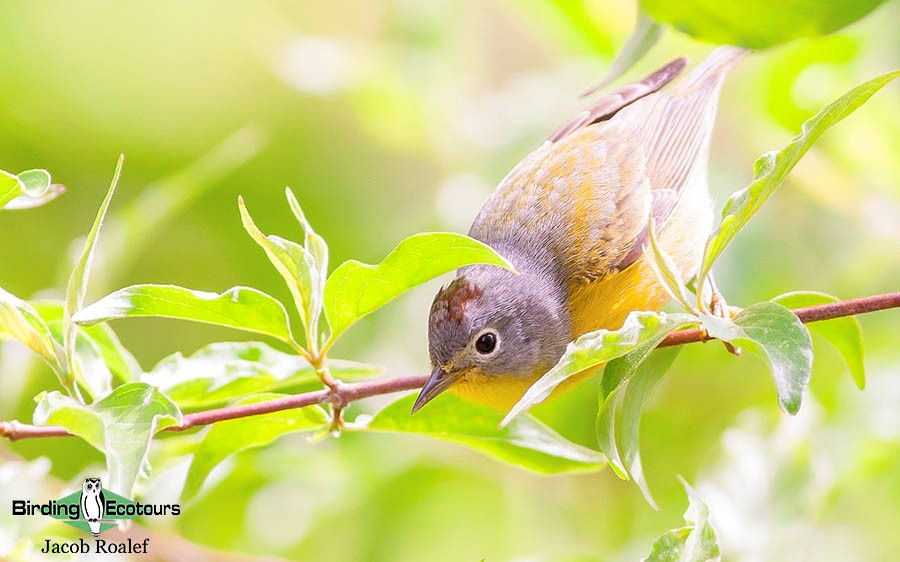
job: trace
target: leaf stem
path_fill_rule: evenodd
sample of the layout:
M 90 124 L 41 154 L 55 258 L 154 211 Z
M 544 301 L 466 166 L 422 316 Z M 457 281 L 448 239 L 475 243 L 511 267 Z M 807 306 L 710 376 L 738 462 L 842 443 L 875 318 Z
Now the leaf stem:
M 298 355 L 302 357 L 308 362 L 315 367 L 314 363 L 314 359 L 312 355 L 301 345 L 292 339 L 288 340 L 284 340 Z
M 332 420 L 329 429 L 333 434 L 339 434 L 343 426 L 343 410 L 348 403 L 342 395 L 341 390 L 344 384 L 333 377 L 327 363 L 325 351 L 321 351 L 314 359 L 311 363 L 315 369 L 317 375 L 321 381 L 327 388 L 327 396 L 330 403 L 332 414 Z
M 319 355 L 326 356 L 328 352 L 335 343 L 335 339 L 331 334 L 322 345 L 321 350 L 320 348 Z
M 70 397 L 74 398 L 82 404 L 86 403 L 75 379 L 74 373 L 68 372 L 64 374 L 63 383 L 64 389 L 66 390 Z
M 421 388 L 427 380 L 426 374 L 349 384 L 343 384 L 331 379 L 335 386 L 316 391 L 298 394 L 267 401 L 208 410 L 184 415 L 182 425 L 165 427 L 165 431 L 182 431 L 222 421 L 259 415 L 317 404 L 328 403 L 340 410 L 350 403 L 364 398 Z M 797 309 L 792 311 L 802 322 L 808 323 L 896 308 L 900 308 L 900 292 L 895 292 Z M 48 437 L 71 436 L 69 432 L 58 426 L 37 426 L 13 421 L 0 422 L 0 436 L 13 440 Z M 674 332 L 665 338 L 657 347 L 668 347 L 703 341 L 703 333 L 699 328 Z M 327 371 L 323 361 L 319 361 Z

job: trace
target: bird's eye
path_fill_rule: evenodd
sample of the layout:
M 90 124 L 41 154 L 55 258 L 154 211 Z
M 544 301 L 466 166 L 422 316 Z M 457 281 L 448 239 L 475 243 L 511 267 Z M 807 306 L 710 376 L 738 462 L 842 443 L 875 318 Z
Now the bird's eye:
M 493 332 L 486 332 L 481 334 L 476 341 L 475 346 L 477 351 L 482 354 L 490 354 L 495 350 L 497 342 L 497 335 Z

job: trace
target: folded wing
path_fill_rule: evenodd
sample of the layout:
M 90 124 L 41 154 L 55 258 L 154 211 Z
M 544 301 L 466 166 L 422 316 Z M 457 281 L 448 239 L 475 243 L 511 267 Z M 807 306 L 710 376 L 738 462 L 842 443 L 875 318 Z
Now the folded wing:
M 572 282 L 590 281 L 627 267 L 640 256 L 651 212 L 658 231 L 663 228 L 686 191 L 706 188 L 706 165 L 719 92 L 727 72 L 745 53 L 740 49 L 727 47 L 716 50 L 684 80 L 666 90 L 659 90 L 674 79 L 685 65 L 685 59 L 676 59 L 639 82 L 624 87 L 598 101 L 556 131 L 546 143 L 526 157 L 501 183 L 477 217 L 470 234 L 513 256 L 537 256 L 543 267 L 555 266 Z

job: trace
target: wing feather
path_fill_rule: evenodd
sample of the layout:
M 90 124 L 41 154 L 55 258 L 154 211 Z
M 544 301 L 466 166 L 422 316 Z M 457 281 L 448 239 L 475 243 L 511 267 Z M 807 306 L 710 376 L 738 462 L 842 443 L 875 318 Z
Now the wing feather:
M 723 47 L 716 50 L 683 81 L 669 90 L 641 100 L 623 111 L 617 118 L 624 128 L 637 132 L 635 142 L 643 147 L 647 156 L 646 173 L 653 189 L 674 189 L 679 196 L 663 215 L 653 215 L 661 229 L 688 186 L 697 180 L 705 190 L 706 170 L 710 140 L 717 109 L 719 93 L 728 71 L 749 52 L 735 47 Z
M 605 96 L 590 106 L 580 112 L 554 132 L 549 138 L 550 142 L 556 142 L 580 128 L 609 119 L 617 112 L 626 106 L 643 97 L 658 90 L 673 80 L 681 73 L 688 62 L 686 58 L 682 57 L 673 60 L 640 81 L 626 85 L 612 93 Z
M 677 59 L 646 78 L 607 96 L 568 122 L 510 172 L 483 206 L 469 234 L 503 251 L 520 267 L 528 269 L 528 263 L 516 263 L 517 255 L 550 264 L 561 272 L 568 284 L 588 282 L 626 268 L 640 257 L 640 249 L 647 234 L 647 220 L 651 213 L 661 231 L 686 191 L 697 188 L 706 191 L 706 162 L 719 91 L 727 71 L 744 55 L 740 48 L 719 48 L 684 81 L 667 90 L 659 90 L 684 68 L 685 59 Z

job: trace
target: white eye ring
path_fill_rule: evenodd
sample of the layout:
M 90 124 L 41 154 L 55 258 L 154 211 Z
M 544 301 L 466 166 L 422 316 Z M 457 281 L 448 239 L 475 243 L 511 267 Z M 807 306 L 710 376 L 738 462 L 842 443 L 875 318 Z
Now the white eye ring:
M 483 356 L 489 356 L 495 353 L 498 348 L 499 348 L 500 340 L 499 334 L 493 329 L 485 329 L 473 338 L 473 345 L 477 353 Z

